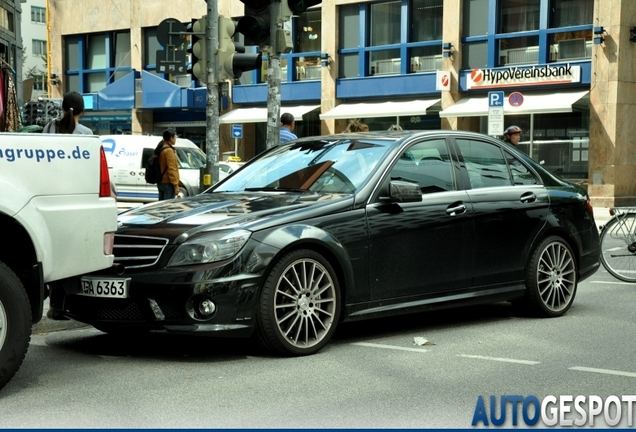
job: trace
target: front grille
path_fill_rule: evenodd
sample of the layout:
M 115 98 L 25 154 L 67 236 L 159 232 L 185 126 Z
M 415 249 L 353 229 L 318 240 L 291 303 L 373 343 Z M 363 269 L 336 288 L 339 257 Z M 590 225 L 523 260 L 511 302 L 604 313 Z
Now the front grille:
M 136 322 L 155 322 L 156 319 L 151 309 L 147 298 L 131 299 L 98 299 L 77 295 L 71 295 L 66 297 L 64 308 L 75 316 L 89 319 L 91 321 L 103 321 L 127 323 Z M 185 319 L 186 315 L 185 310 L 176 299 L 162 299 L 157 299 L 158 304 L 165 316 L 165 321 L 172 322 L 179 322 Z
M 163 250 L 168 243 L 167 239 L 161 238 L 140 236 L 120 235 L 115 234 L 115 238 L 114 247 L 115 263 L 123 265 L 126 268 L 135 268 L 148 267 L 156 264 Z

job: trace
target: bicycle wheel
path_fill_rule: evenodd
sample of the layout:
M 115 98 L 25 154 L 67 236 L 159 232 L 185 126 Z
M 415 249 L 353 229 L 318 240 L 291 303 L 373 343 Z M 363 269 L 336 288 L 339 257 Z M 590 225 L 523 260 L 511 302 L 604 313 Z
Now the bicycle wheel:
M 601 262 L 607 271 L 615 277 L 620 280 L 628 282 L 636 282 L 636 213 L 626 213 L 610 220 L 603 229 L 600 236 L 601 254 Z

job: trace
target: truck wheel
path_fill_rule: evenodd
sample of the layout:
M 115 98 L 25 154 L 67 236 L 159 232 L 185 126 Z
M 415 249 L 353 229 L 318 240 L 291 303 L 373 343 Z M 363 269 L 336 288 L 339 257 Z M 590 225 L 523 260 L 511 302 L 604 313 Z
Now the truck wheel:
M 22 283 L 12 270 L 0 261 L 0 389 L 4 387 L 16 373 L 23 361 L 26 355 L 31 336 L 32 323 L 31 318 L 31 310 L 27 295 Z

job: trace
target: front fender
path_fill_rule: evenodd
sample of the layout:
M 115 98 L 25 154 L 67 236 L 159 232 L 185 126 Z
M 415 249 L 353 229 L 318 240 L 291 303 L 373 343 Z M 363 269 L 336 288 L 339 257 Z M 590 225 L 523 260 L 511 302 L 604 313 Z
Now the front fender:
M 304 224 L 296 224 L 276 228 L 255 236 L 255 240 L 263 245 L 255 250 L 258 255 L 265 258 L 264 264 L 270 269 L 281 255 L 289 251 L 301 248 L 306 248 L 318 251 L 327 259 L 338 273 L 342 283 L 341 289 L 345 290 L 355 286 L 355 281 L 350 254 L 341 242 L 328 232 L 318 227 Z

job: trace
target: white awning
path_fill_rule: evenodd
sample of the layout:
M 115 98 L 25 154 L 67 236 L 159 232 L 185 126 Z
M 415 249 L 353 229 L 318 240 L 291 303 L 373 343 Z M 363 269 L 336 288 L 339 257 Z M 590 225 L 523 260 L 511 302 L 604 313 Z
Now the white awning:
M 251 108 L 239 108 L 222 115 L 219 119 L 220 124 L 251 123 L 267 122 L 267 107 L 253 107 Z M 303 106 L 283 107 L 280 108 L 280 114 L 286 113 L 291 113 L 294 117 L 296 121 L 302 121 L 302 116 L 311 111 L 320 107 L 320 105 Z
M 428 100 L 418 100 L 399 102 L 365 103 L 345 104 L 341 104 L 326 113 L 320 115 L 320 119 L 354 119 L 359 118 L 382 117 L 410 116 L 417 115 L 426 115 L 427 109 L 440 102 L 441 98 Z
M 535 114 L 569 112 L 573 111 L 572 106 L 589 93 L 589 91 L 577 91 L 573 92 L 533 93 L 523 94 L 523 103 L 519 106 L 510 106 L 507 95 L 504 99 L 504 115 L 525 114 Z M 459 117 L 482 116 L 488 116 L 488 100 L 486 95 L 482 97 L 470 97 L 462 99 L 446 109 L 439 112 L 440 117 Z

